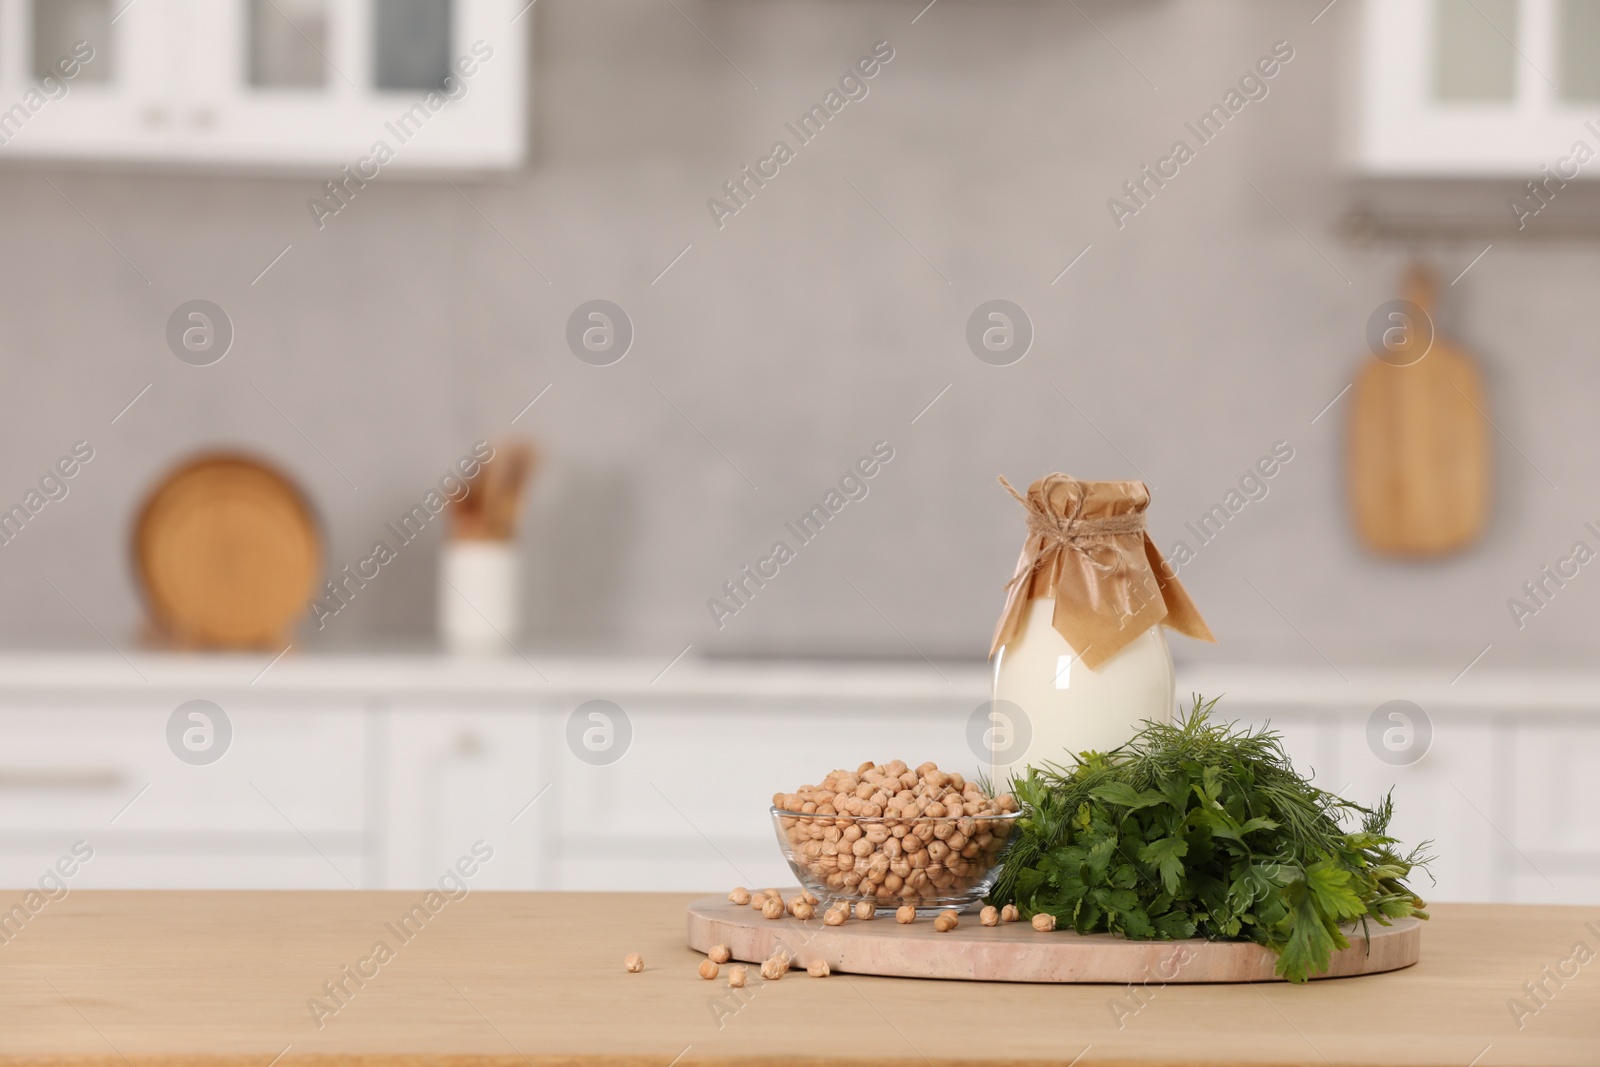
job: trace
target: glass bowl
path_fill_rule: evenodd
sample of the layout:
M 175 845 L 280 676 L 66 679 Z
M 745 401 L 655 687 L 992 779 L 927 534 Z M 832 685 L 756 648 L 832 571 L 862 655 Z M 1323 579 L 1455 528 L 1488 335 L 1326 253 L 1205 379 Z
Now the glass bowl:
M 779 847 L 802 886 L 824 900 L 852 902 L 871 899 L 881 912 L 909 904 L 923 912 L 948 909 L 965 909 L 981 901 L 992 889 L 1021 813 L 903 817 L 898 815 L 860 816 L 806 813 L 770 807 Z

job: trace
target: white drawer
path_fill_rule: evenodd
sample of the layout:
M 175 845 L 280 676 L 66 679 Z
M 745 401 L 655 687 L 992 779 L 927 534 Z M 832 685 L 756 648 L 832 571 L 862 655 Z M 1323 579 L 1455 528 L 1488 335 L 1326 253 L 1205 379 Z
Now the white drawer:
M 168 721 L 177 703 L 147 699 L 110 707 L 65 702 L 11 703 L 0 710 L 0 831 L 24 842 L 73 834 L 95 841 L 138 835 L 179 850 L 185 847 L 183 834 L 196 835 L 194 847 L 206 847 L 203 838 L 218 833 L 318 838 L 330 834 L 361 832 L 367 824 L 367 750 L 364 717 L 356 706 L 287 709 L 260 701 L 230 701 L 223 709 L 232 727 L 226 752 L 214 762 L 200 766 L 181 760 L 167 744 Z
M 56 866 L 80 839 L 62 839 L 59 847 L 0 852 L 0 902 L 0 917 L 11 910 L 30 889 L 41 889 L 42 894 L 59 897 L 64 886 L 68 893 L 83 889 L 334 889 L 369 888 L 368 859 L 360 852 L 330 845 L 319 853 L 303 846 L 299 839 L 281 840 L 268 846 L 241 840 L 204 852 L 153 850 L 129 839 L 100 842 L 86 863 L 74 860 L 61 869 Z M 62 869 L 73 871 L 70 876 L 59 875 Z

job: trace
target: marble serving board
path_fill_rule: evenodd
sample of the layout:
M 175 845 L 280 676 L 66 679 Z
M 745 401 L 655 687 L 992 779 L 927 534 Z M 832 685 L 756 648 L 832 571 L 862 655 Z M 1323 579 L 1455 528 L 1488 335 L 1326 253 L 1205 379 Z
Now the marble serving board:
M 797 969 L 821 957 L 837 972 L 902 977 L 1045 983 L 1207 983 L 1276 981 L 1274 953 L 1254 943 L 1192 940 L 1138 942 L 1107 934 L 1081 935 L 1071 931 L 1036 932 L 1026 921 L 982 927 L 975 910 L 962 915 L 957 929 L 936 933 L 931 916 L 921 916 L 912 924 L 900 924 L 887 912 L 865 922 L 851 917 L 843 926 L 826 927 L 819 916 L 803 923 L 789 915 L 771 921 L 749 906 L 734 905 L 722 897 L 708 897 L 691 904 L 687 916 L 687 945 L 700 952 L 725 943 L 735 960 L 759 964 L 781 947 L 789 952 Z M 1420 959 L 1422 921 L 1408 917 L 1386 927 L 1371 923 L 1365 932 L 1358 926 L 1345 929 L 1351 945 L 1333 956 L 1329 970 L 1316 978 L 1344 977 L 1396 970 L 1415 964 Z

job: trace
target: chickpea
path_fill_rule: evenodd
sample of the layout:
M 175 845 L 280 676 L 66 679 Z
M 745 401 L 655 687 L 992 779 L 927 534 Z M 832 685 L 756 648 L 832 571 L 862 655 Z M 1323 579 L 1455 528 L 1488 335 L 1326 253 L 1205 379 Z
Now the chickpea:
M 642 971 L 644 967 L 644 962 L 642 957 L 638 952 L 627 954 L 624 962 L 625 970 L 629 973 L 638 973 Z
M 719 968 L 717 964 L 708 958 L 702 961 L 698 968 L 698 972 L 703 979 L 708 980 L 713 980 L 719 975 Z
M 804 896 L 796 895 L 788 900 L 785 905 L 785 909 L 788 914 L 794 915 L 798 906 L 804 903 Z
M 896 911 L 895 915 L 897 923 L 904 924 L 910 924 L 916 921 L 916 908 L 908 903 L 899 907 Z
M 794 917 L 798 920 L 803 921 L 807 921 L 814 917 L 815 911 L 812 905 L 802 900 L 795 905 L 793 912 Z
M 719 944 L 712 946 L 708 953 L 708 958 L 713 962 L 719 964 L 727 963 L 731 958 L 731 951 L 727 945 L 723 944 Z
M 1053 931 L 1056 927 L 1056 918 L 1053 914 L 1046 912 L 1041 912 L 1035 914 L 1032 918 L 1031 923 L 1034 929 L 1041 932 L 1046 932 Z
M 808 889 L 802 891 L 801 895 L 805 902 L 815 907 L 821 900 L 813 893 Z
M 769 981 L 776 981 L 781 979 L 785 969 L 780 969 L 774 960 L 770 959 L 761 964 L 760 973 L 762 979 Z
M 747 977 L 747 969 L 741 965 L 737 965 L 730 968 L 728 978 L 728 984 L 730 988 L 742 988 L 746 985 Z
M 862 900 L 855 903 L 854 912 L 856 919 L 864 921 L 874 919 L 876 912 L 875 904 L 868 900 Z
M 980 913 L 980 924 L 986 927 L 993 927 L 998 925 L 1000 920 L 999 916 L 999 912 L 994 906 L 985 906 Z
M 935 918 L 934 925 L 936 932 L 945 933 L 958 927 L 959 921 L 954 911 L 944 911 Z
M 737 905 L 746 905 L 750 903 L 751 895 L 749 890 L 741 886 L 742 887 L 735 887 L 728 895 L 727 899 L 731 902 Z
M 831 908 L 825 913 L 823 921 L 826 926 L 839 926 L 843 925 L 846 919 L 846 912 L 837 908 Z
M 806 969 L 808 974 L 813 977 L 828 977 L 831 973 L 831 969 L 826 960 L 818 958 L 813 960 L 808 964 Z
M 1006 904 L 1001 910 L 1000 917 L 1002 922 L 1015 922 L 1019 920 L 1020 916 L 1018 909 L 1014 904 Z
M 775 920 L 782 918 L 785 913 L 784 903 L 776 897 L 767 897 L 763 905 L 762 914 L 766 919 Z

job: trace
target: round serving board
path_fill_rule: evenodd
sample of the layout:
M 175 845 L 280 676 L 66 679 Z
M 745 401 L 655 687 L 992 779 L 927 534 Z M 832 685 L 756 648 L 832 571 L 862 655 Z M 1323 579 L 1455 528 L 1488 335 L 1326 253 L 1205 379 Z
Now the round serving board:
M 913 924 L 898 924 L 890 913 L 865 922 L 852 918 L 840 927 L 827 927 L 819 917 L 802 923 L 791 916 L 769 921 L 752 907 L 735 905 L 722 898 L 706 897 L 690 906 L 687 919 L 688 946 L 705 953 L 715 944 L 727 944 L 734 959 L 757 964 L 784 947 L 799 969 L 820 957 L 835 971 L 885 976 L 1046 983 L 1179 983 L 1276 981 L 1274 953 L 1253 943 L 1192 940 L 1138 942 L 1107 934 L 1082 935 L 1069 931 L 1038 932 L 1024 921 L 983 928 L 975 912 L 963 914 L 955 931 L 937 933 L 930 917 L 922 916 Z M 1369 924 L 1370 940 L 1359 927 L 1345 928 L 1351 945 L 1333 956 L 1329 971 L 1317 978 L 1353 976 L 1394 970 L 1416 964 L 1421 954 L 1421 921 L 1406 917 L 1387 927 Z
M 136 570 L 154 621 L 163 637 L 182 647 L 236 649 L 281 648 L 296 622 L 307 612 L 320 569 L 320 536 L 315 516 L 304 495 L 284 473 L 250 456 L 216 452 L 193 459 L 167 475 L 148 495 L 135 526 L 133 552 Z

